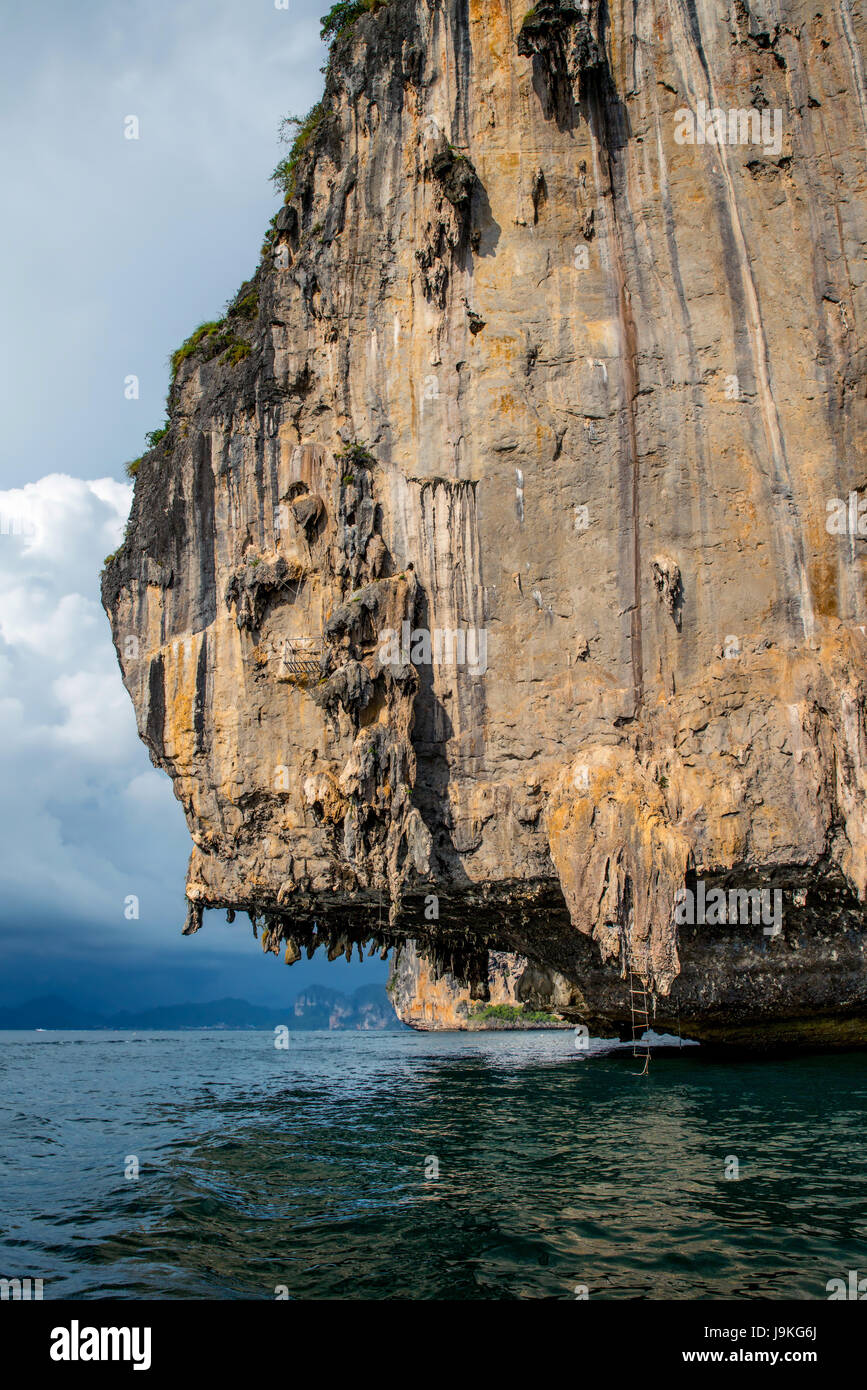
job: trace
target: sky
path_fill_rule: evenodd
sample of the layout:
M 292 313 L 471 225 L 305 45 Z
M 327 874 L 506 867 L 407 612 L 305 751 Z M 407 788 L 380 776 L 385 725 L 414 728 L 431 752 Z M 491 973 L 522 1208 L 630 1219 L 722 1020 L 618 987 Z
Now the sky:
M 6 6 L 0 22 L 0 180 L 5 202 L 0 228 L 3 330 L 0 334 L 0 953 L 0 1006 L 54 993 L 91 1008 L 124 1008 L 232 996 L 276 1005 L 313 982 L 348 990 L 386 977 L 386 965 L 315 961 L 287 968 L 256 946 L 245 915 L 229 928 L 222 914 L 208 913 L 197 937 L 181 938 L 189 835 L 167 775 L 154 769 L 138 736 L 98 596 L 103 559 L 119 545 L 132 495 L 123 464 L 144 450 L 144 435 L 164 422 L 169 355 L 201 321 L 216 318 L 254 268 L 269 219 L 281 203 L 268 177 L 282 154 L 277 131 L 283 116 L 303 113 L 321 96 L 325 55 L 318 28 L 330 0 L 209 0 L 76 0 L 41 0 L 39 5 Z M 139 898 L 139 919 L 124 916 L 129 895 Z M 139 399 L 128 399 L 129 376 L 138 377 Z

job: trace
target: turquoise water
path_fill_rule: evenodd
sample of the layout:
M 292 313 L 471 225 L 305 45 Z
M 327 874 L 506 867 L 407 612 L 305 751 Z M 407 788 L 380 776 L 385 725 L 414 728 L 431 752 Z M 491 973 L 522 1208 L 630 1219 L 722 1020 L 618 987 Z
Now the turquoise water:
M 859 1054 L 761 1062 L 702 1062 L 695 1053 L 654 1058 L 648 1078 L 636 1077 L 633 1059 L 600 1049 L 582 1058 L 568 1032 L 473 1035 L 292 1033 L 287 1050 L 277 1050 L 271 1033 L 0 1033 L 0 1276 L 44 1278 L 44 1297 L 273 1298 L 279 1288 L 293 1298 L 570 1298 L 585 1284 L 592 1298 L 826 1298 L 825 1283 L 852 1268 L 867 1274 L 867 1191 L 863 1155 L 867 1060 Z M 138 1181 L 123 1176 L 129 1156 L 141 1165 Z M 739 1181 L 724 1176 L 729 1157 L 739 1160 Z

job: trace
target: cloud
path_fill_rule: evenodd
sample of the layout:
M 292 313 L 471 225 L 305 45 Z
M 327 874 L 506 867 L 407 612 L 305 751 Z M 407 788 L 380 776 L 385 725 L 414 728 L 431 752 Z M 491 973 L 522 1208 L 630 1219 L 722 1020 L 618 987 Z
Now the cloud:
M 4 263 L 15 268 L 4 286 L 4 314 L 12 329 L 0 341 L 0 406 L 5 424 L 0 459 L 6 481 L 26 482 L 58 468 L 83 477 L 106 473 L 120 478 L 123 462 L 142 453 L 144 434 L 162 424 L 170 352 L 204 319 L 213 319 L 254 268 L 269 218 L 280 204 L 268 177 L 281 155 L 276 132 L 283 116 L 307 109 L 322 93 L 319 17 L 329 6 L 321 0 L 292 0 L 288 10 L 276 10 L 272 0 L 186 0 L 92 0 L 77 6 L 46 0 L 4 16 L 0 64 L 0 115 L 6 136 L 0 147 L 0 184 L 6 192 L 3 223 Z M 126 400 L 123 381 L 131 373 L 140 379 L 139 399 Z M 124 118 L 139 118 L 139 139 L 125 139 Z
M 0 917 L 8 923 L 25 910 L 30 918 L 76 923 L 88 932 L 124 921 L 121 904 L 128 893 L 136 893 L 167 916 L 168 898 L 160 872 L 167 853 L 175 871 L 186 847 L 185 828 L 167 779 L 152 769 L 137 736 L 133 711 L 121 683 L 106 619 L 98 599 L 98 574 L 105 554 L 119 545 L 131 499 L 131 487 L 109 479 L 86 481 L 54 473 L 24 487 L 0 492 L 0 717 L 5 736 L 0 747 L 0 813 L 5 851 L 0 868 Z M 127 794 L 130 786 L 144 779 L 153 783 L 149 804 Z M 172 842 L 152 824 L 156 803 L 160 803 L 160 823 L 172 826 Z M 149 859 L 141 857 L 142 832 L 148 822 Z

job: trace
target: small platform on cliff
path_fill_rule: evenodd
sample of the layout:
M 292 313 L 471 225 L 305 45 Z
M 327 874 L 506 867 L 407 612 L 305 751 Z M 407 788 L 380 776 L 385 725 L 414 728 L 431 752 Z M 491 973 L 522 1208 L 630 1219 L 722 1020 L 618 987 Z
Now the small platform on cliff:
M 285 639 L 281 654 L 280 677 L 296 683 L 303 684 L 320 676 L 324 648 L 322 642 L 313 638 Z

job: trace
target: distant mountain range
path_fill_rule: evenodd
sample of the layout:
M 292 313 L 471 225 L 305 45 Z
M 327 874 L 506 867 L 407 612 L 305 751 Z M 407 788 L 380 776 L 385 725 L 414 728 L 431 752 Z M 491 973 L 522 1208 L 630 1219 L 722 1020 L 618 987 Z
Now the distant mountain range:
M 50 996 L 32 1000 L 20 1006 L 0 1008 L 0 1030 L 87 1030 L 272 1029 L 280 1025 L 299 1031 L 326 1030 L 352 1030 L 375 1031 L 403 1029 L 403 1025 L 397 1020 L 384 986 L 378 984 L 362 986 L 349 995 L 337 990 L 321 986 L 309 987 L 281 1007 L 258 1006 L 244 1000 L 228 998 L 204 1003 L 185 1003 L 151 1008 L 136 1012 L 127 1010 L 111 1015 L 80 1009 L 60 997 Z

